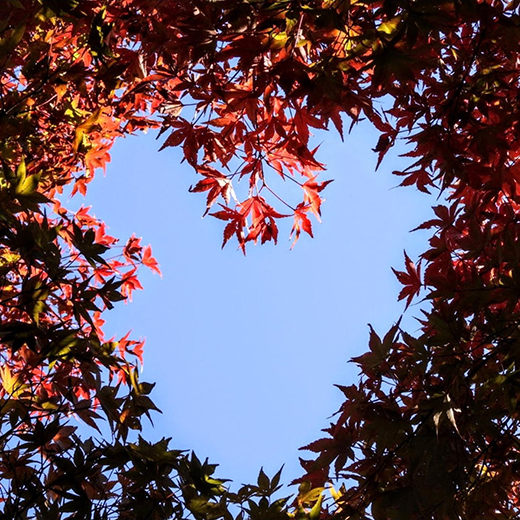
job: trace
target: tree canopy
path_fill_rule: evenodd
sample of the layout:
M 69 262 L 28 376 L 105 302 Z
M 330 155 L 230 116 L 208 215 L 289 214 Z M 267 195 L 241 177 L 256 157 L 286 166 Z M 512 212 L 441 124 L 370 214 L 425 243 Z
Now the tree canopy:
M 519 517 L 519 332 L 520 255 L 519 132 L 520 1 L 494 0 L 130 0 L 6 0 L 0 4 L 0 332 L 0 519 L 129 518 L 261 519 L 324 518 L 391 520 L 511 519 Z M 223 245 L 234 239 L 244 254 L 249 243 L 277 242 L 279 219 L 291 218 L 293 243 L 304 233 L 312 236 L 312 218 L 320 218 L 323 191 L 331 181 L 323 178 L 310 138 L 313 129 L 333 129 L 346 139 L 349 128 L 367 118 L 381 134 L 374 148 L 379 164 L 398 138 L 408 142 L 410 167 L 396 172 L 401 185 L 446 195 L 449 204 L 435 206 L 435 218 L 418 226 L 432 231 L 428 249 L 415 262 L 406 255 L 403 270 L 395 270 L 407 308 L 420 295 L 430 303 L 420 317 L 421 333 L 413 337 L 397 324 L 384 335 L 371 331 L 368 351 L 354 360 L 363 372 L 359 383 L 339 387 L 346 400 L 324 436 L 305 448 L 315 455 L 303 464 L 298 497 L 290 500 L 272 496 L 280 485 L 280 473 L 270 479 L 261 471 L 257 483 L 231 493 L 213 474 L 216 466 L 170 448 L 168 438 L 153 444 L 139 436 L 143 418 L 157 410 L 149 395 L 154 385 L 138 380 L 143 344 L 128 337 L 109 339 L 103 334 L 103 312 L 141 288 L 136 271 L 141 264 L 159 273 L 150 248 L 133 236 L 122 247 L 86 209 L 70 212 L 57 197 L 65 188 L 84 194 L 98 169 L 105 169 L 115 138 L 155 127 L 164 136 L 163 147 L 179 147 L 198 176 L 190 191 L 206 194 L 205 212 L 223 221 Z M 278 177 L 292 187 L 279 189 Z M 323 498 L 332 483 L 332 499 Z

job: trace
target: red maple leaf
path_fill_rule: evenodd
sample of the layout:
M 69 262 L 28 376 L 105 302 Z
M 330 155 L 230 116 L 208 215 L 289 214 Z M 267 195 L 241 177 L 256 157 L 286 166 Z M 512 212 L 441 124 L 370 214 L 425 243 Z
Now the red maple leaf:
M 194 186 L 189 188 L 190 193 L 208 191 L 206 206 L 204 216 L 206 215 L 220 194 L 224 200 L 226 204 L 229 204 L 231 198 L 236 199 L 231 180 L 217 170 L 211 167 L 206 165 L 197 168 L 197 172 L 205 177 Z
M 310 209 L 316 216 L 320 221 L 321 212 L 320 208 L 323 200 L 319 194 L 325 187 L 334 180 L 329 180 L 321 182 L 316 182 L 316 175 L 308 181 L 303 184 L 302 187 L 304 191 L 304 201 L 310 205 Z
M 291 240 L 294 234 L 294 240 L 291 246 L 291 250 L 298 240 L 302 230 L 312 237 L 313 237 L 312 224 L 306 213 L 312 208 L 308 205 L 303 204 L 305 203 L 300 203 L 296 208 L 294 214 L 294 222 L 293 226 L 291 230 L 290 238 Z
M 152 256 L 152 251 L 151 246 L 146 246 L 144 249 L 142 259 L 142 264 L 144 265 L 161 276 L 162 276 L 157 260 Z
M 415 265 L 404 251 L 406 272 L 395 270 L 393 267 L 392 270 L 400 283 L 404 286 L 398 297 L 398 301 L 407 298 L 405 309 L 409 306 L 413 298 L 419 293 L 422 286 L 420 272 L 420 263 Z

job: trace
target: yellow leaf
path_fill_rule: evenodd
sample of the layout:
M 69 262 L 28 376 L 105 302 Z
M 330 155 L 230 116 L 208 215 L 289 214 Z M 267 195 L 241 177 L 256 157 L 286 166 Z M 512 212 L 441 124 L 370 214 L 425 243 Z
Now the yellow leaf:
M 4 248 L 0 249 L 0 267 L 2 267 L 9 266 L 14 264 L 20 259 L 20 255 L 13 253 L 7 248 Z
M 340 492 L 335 489 L 332 485 L 333 484 L 329 484 L 329 491 L 331 495 L 335 502 L 340 498 L 341 494 Z
M 37 189 L 41 175 L 42 174 L 35 174 L 28 176 L 24 176 L 21 180 L 20 177 L 17 185 L 15 189 L 15 194 L 25 196 L 33 194 Z
M 93 128 L 98 121 L 102 113 L 102 109 L 98 108 L 95 112 L 93 112 L 89 118 L 88 118 L 76 128 L 75 138 L 73 144 L 73 148 L 76 153 L 80 145 L 83 141 L 84 136 L 92 131 Z
M 288 39 L 288 35 L 284 32 L 280 32 L 272 37 L 271 40 L 271 48 L 274 49 L 281 49 L 285 47 L 287 43 Z
M 43 410 L 48 410 L 52 411 L 58 409 L 59 407 L 60 406 L 56 404 L 49 401 L 47 401 L 40 404 L 41 408 L 45 409 Z
M 18 377 L 13 376 L 8 366 L 4 365 L 3 367 L 0 367 L 0 376 L 2 380 L 2 385 L 7 394 L 13 397 L 15 397 L 27 386 L 20 383 Z
M 395 32 L 401 21 L 401 17 L 400 16 L 396 16 L 390 20 L 381 24 L 378 28 L 378 32 L 381 32 L 388 35 L 392 35 Z

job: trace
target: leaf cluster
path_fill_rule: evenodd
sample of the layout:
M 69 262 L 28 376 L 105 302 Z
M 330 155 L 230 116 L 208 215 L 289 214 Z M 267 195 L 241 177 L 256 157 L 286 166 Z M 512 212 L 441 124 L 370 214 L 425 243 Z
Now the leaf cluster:
M 509 519 L 519 517 L 519 340 L 520 220 L 518 119 L 520 13 L 518 1 L 480 0 L 197 0 L 193 1 L 5 0 L 0 7 L 0 518 L 84 518 L 309 519 L 332 517 L 351 519 Z M 65 188 L 84 195 L 97 169 L 105 169 L 114 139 L 144 129 L 159 129 L 164 147 L 177 146 L 199 177 L 190 191 L 206 194 L 206 212 L 225 222 L 223 244 L 234 238 L 243 252 L 249 243 L 278 241 L 280 219 L 293 217 L 292 236 L 313 235 L 311 216 L 319 220 L 326 182 L 317 177 L 324 168 L 311 144 L 312 131 L 335 128 L 343 138 L 345 121 L 352 125 L 367 118 L 381 134 L 375 145 L 379 165 L 398 138 L 408 141 L 411 166 L 398 172 L 402 185 L 444 192 L 449 203 L 434 207 L 435 217 L 419 226 L 431 232 L 429 247 L 415 263 L 405 254 L 405 270 L 393 270 L 403 287 L 399 296 L 408 308 L 420 293 L 429 303 L 415 338 L 396 325 L 382 338 L 370 329 L 369 351 L 354 360 L 362 373 L 358 384 L 339 387 L 346 399 L 325 437 L 306 446 L 316 457 L 304 462 L 299 494 L 293 501 L 277 498 L 280 473 L 270 479 L 261 471 L 257 482 L 232 493 L 214 476 L 215 466 L 170 448 L 167 438 L 152 444 L 139 436 L 144 418 L 158 410 L 149 396 L 153 385 L 138 380 L 143 341 L 103 337 L 103 314 L 141 288 L 136 271 L 141 264 L 160 272 L 151 250 L 133 235 L 122 248 L 86 207 L 72 213 L 57 200 Z M 322 498 L 326 484 L 338 480 L 330 501 Z M 279 193 L 277 179 L 297 189 Z

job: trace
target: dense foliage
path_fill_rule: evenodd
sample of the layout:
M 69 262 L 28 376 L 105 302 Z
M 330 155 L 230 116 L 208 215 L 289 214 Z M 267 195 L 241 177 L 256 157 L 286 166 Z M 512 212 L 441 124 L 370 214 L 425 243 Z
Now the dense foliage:
M 0 518 L 103 519 L 191 517 L 202 519 L 248 517 L 253 520 L 330 517 L 357 519 L 511 519 L 519 517 L 520 304 L 519 83 L 520 1 L 491 0 L 119 0 L 4 0 L 0 5 L 0 377 Z M 380 162 L 398 138 L 408 141 L 410 167 L 397 173 L 402 184 L 427 192 L 443 190 L 450 204 L 435 206 L 435 218 L 418 227 L 431 230 L 430 246 L 417 264 L 405 256 L 405 271 L 396 271 L 407 307 L 420 293 L 431 302 L 421 319 L 421 335 L 413 337 L 395 325 L 382 339 L 372 330 L 368 352 L 355 360 L 363 373 L 358 385 L 340 386 L 346 400 L 325 438 L 306 446 L 316 457 L 304 462 L 299 495 L 292 501 L 272 498 L 281 475 L 269 479 L 261 471 L 257 483 L 232 494 L 213 476 L 214 466 L 169 448 L 167 439 L 151 444 L 139 436 L 143 419 L 156 409 L 149 395 L 153 386 L 137 378 L 143 344 L 126 337 L 116 340 L 103 337 L 103 312 L 141 287 L 135 273 L 140 265 L 159 271 L 150 249 L 133 236 L 122 247 L 86 209 L 71 213 L 57 198 L 65 187 L 84 194 L 97 169 L 105 167 L 115 138 L 144 129 L 158 128 L 165 138 L 163 147 L 178 146 L 199 177 L 190 191 L 206 193 L 206 212 L 225 222 L 224 245 L 233 238 L 244 252 L 247 244 L 277 240 L 279 218 L 292 218 L 295 242 L 303 231 L 312 236 L 311 217 L 320 218 L 321 194 L 329 181 L 317 177 L 322 168 L 309 142 L 312 129 L 335 128 L 344 138 L 344 124 L 351 125 L 368 118 L 381 134 L 375 148 Z M 276 190 L 278 177 L 297 187 Z M 323 500 L 325 486 L 333 482 L 332 499 Z

